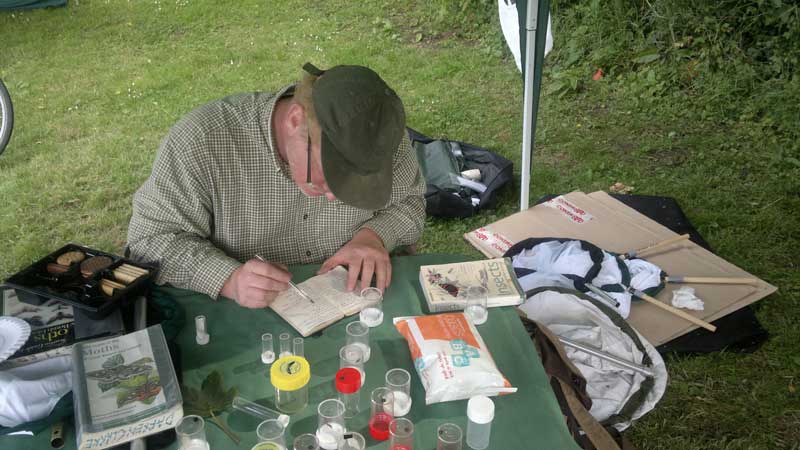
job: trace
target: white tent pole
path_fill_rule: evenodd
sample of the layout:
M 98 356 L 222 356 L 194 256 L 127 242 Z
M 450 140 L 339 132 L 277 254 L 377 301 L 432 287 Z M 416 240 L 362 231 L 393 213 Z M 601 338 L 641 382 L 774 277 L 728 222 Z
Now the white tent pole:
M 529 205 L 529 193 L 531 169 L 531 161 L 533 150 L 533 137 L 531 124 L 533 115 L 533 105 L 535 66 L 536 35 L 538 16 L 538 0 L 529 0 L 527 4 L 526 25 L 525 63 L 524 78 L 524 93 L 523 126 L 522 158 L 521 177 L 520 211 L 528 210 Z

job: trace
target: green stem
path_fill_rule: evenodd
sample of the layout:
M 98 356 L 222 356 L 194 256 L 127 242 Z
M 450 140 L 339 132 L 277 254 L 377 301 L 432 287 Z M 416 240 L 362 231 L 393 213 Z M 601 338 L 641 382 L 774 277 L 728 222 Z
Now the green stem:
M 240 438 L 223 423 L 220 418 L 214 415 L 213 411 L 209 411 L 211 415 L 211 421 L 225 433 L 226 433 L 231 440 L 238 446 L 240 442 Z

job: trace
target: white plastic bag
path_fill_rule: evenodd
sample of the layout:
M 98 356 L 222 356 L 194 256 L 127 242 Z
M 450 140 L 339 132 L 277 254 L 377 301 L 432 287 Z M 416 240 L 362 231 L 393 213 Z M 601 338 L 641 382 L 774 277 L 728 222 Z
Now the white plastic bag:
M 447 313 L 435 315 L 395 318 L 394 323 L 399 332 L 406 338 L 418 374 L 426 391 L 426 405 L 453 400 L 466 399 L 476 395 L 490 396 L 516 392 L 517 389 L 513 387 L 497 368 L 486 345 L 473 324 L 461 313 Z

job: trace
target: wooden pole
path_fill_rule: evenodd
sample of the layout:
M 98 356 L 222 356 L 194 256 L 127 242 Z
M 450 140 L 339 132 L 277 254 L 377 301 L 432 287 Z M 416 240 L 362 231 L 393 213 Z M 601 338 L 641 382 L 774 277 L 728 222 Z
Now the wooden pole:
M 678 236 L 652 245 L 641 249 L 631 251 L 619 256 L 622 260 L 638 256 L 642 253 L 649 252 L 662 247 L 668 246 L 681 241 L 689 239 L 689 234 L 685 234 Z
M 694 277 L 672 276 L 667 276 L 665 281 L 669 283 L 686 283 L 709 284 L 731 284 L 733 285 L 738 284 L 759 285 L 759 280 L 755 278 L 737 277 Z
M 681 318 L 706 329 L 712 332 L 716 332 L 716 327 L 681 310 L 660 301 L 638 290 L 630 288 L 629 291 L 638 297 L 645 301 L 669 312 Z

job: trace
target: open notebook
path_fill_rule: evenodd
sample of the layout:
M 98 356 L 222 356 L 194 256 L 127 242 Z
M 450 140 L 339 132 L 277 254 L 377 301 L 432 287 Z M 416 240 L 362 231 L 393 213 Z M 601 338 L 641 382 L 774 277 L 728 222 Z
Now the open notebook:
M 371 303 L 366 301 L 356 292 L 347 292 L 346 285 L 348 270 L 341 265 L 328 272 L 311 278 L 297 285 L 313 300 L 313 303 L 302 296 L 296 290 L 291 288 L 281 293 L 271 305 L 272 309 L 292 326 L 304 337 L 308 336 L 334 323 L 343 318 L 357 313 Z

